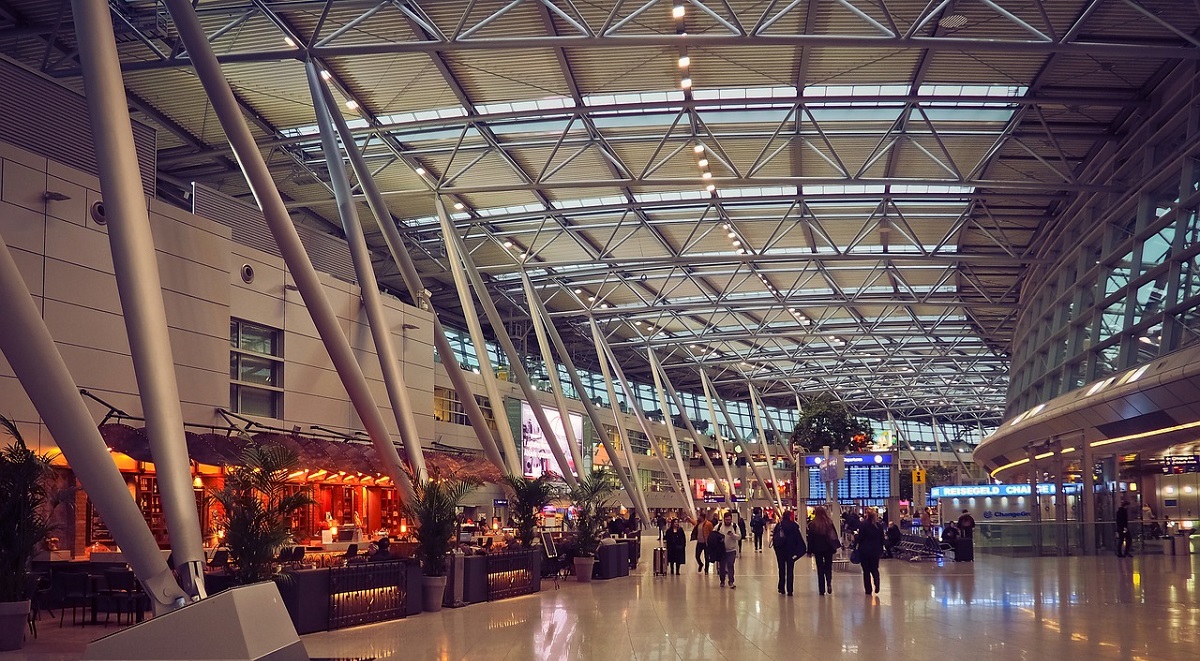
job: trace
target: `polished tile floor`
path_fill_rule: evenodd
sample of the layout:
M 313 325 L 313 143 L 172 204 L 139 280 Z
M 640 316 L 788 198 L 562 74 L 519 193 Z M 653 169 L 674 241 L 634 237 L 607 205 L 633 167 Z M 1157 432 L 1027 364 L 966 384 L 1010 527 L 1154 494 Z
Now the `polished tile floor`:
M 720 588 L 716 574 L 697 574 L 694 564 L 679 576 L 653 577 L 645 563 L 628 578 L 590 584 L 545 582 L 537 595 L 417 616 L 404 620 L 302 637 L 313 659 L 498 660 L 566 659 L 583 661 L 662 660 L 828 660 L 862 654 L 879 661 L 1032 661 L 1163 660 L 1200 658 L 1200 556 L 1095 557 L 1026 559 L 978 555 L 976 563 L 918 564 L 888 560 L 882 566 L 883 583 L 880 595 L 864 596 L 859 571 L 834 573 L 834 595 L 819 598 L 810 559 L 798 562 L 796 593 L 791 599 L 777 594 L 774 555 L 749 553 L 738 560 L 738 589 Z M 40 638 L 19 652 L 0 653 L 0 660 L 45 661 L 79 659 L 87 642 L 115 629 L 63 627 L 43 619 Z

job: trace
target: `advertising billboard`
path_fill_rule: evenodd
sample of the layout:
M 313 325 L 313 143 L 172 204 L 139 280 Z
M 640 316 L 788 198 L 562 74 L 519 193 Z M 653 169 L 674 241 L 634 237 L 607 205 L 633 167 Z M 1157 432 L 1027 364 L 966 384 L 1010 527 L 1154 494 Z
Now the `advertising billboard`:
M 561 474 L 561 471 L 551 451 L 549 442 L 556 442 L 566 457 L 573 473 L 578 473 L 578 469 L 574 464 L 568 444 L 568 439 L 559 411 L 552 407 L 543 407 L 552 428 L 549 440 L 544 433 L 533 414 L 532 407 L 526 402 L 521 402 L 521 455 L 523 470 L 526 477 L 536 478 L 545 473 Z M 582 415 L 571 413 L 568 417 L 574 437 L 578 440 L 582 438 L 583 430 Z

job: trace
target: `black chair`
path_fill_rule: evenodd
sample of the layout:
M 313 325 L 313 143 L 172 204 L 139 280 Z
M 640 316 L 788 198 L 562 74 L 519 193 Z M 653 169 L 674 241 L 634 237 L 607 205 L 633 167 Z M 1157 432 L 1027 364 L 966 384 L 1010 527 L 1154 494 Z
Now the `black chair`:
M 76 610 L 82 607 L 85 618 L 84 623 L 86 624 L 87 609 L 91 603 L 94 596 L 90 586 L 91 582 L 89 575 L 81 572 L 58 572 L 53 574 L 51 581 L 53 591 L 57 597 L 61 607 L 60 614 L 60 626 L 61 628 L 67 607 L 72 609 L 72 623 L 76 624 Z
M 298 568 L 302 565 L 306 554 L 305 547 L 301 546 L 297 546 L 292 549 L 290 561 L 293 567 Z
M 223 549 L 219 549 L 214 552 L 212 557 L 207 564 L 208 568 L 212 570 L 225 569 L 229 565 L 230 557 L 228 550 Z
M 30 610 L 28 624 L 30 632 L 37 639 L 37 622 L 40 618 L 40 612 L 43 606 L 44 598 L 50 591 L 50 581 L 48 573 L 32 572 L 27 577 L 26 593 L 30 601 Z M 53 617 L 52 609 L 47 609 Z
M 118 569 L 111 569 L 104 572 L 106 588 L 100 595 L 106 603 L 105 616 L 105 623 L 107 627 L 112 611 L 116 611 L 118 615 L 118 624 L 120 624 L 122 614 L 127 614 L 129 623 L 133 623 L 137 605 L 140 601 L 139 586 L 133 571 Z
M 347 563 L 355 561 L 358 557 L 358 543 L 353 543 L 348 546 L 346 551 L 343 556 L 343 560 Z

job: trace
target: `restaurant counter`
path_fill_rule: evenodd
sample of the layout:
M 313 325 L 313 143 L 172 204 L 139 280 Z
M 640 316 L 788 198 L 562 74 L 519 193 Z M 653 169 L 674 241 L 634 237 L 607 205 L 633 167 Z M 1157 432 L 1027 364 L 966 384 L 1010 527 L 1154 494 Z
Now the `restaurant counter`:
M 421 612 L 421 569 L 413 558 L 381 562 L 358 563 L 342 567 L 330 567 L 289 572 L 278 584 L 284 603 L 299 634 L 304 634 L 401 618 Z

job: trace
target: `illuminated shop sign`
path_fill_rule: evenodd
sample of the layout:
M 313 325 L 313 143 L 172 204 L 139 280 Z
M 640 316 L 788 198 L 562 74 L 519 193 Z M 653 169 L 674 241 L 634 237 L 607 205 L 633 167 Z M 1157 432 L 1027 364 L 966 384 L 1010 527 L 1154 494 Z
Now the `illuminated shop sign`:
M 1030 484 L 1002 484 L 998 485 L 944 486 L 931 488 L 930 495 L 934 498 L 971 497 L 1010 496 L 1027 496 L 1031 494 Z M 1038 484 L 1038 491 L 1039 495 L 1053 495 L 1056 491 L 1056 484 Z M 1077 493 L 1082 489 L 1080 484 L 1064 484 L 1064 493 L 1071 494 Z
M 856 454 L 844 455 L 838 456 L 844 465 L 889 465 L 893 463 L 891 454 L 883 453 L 878 454 Z M 805 465 L 810 466 L 816 466 L 822 463 L 826 459 L 822 456 L 818 455 L 805 455 Z

